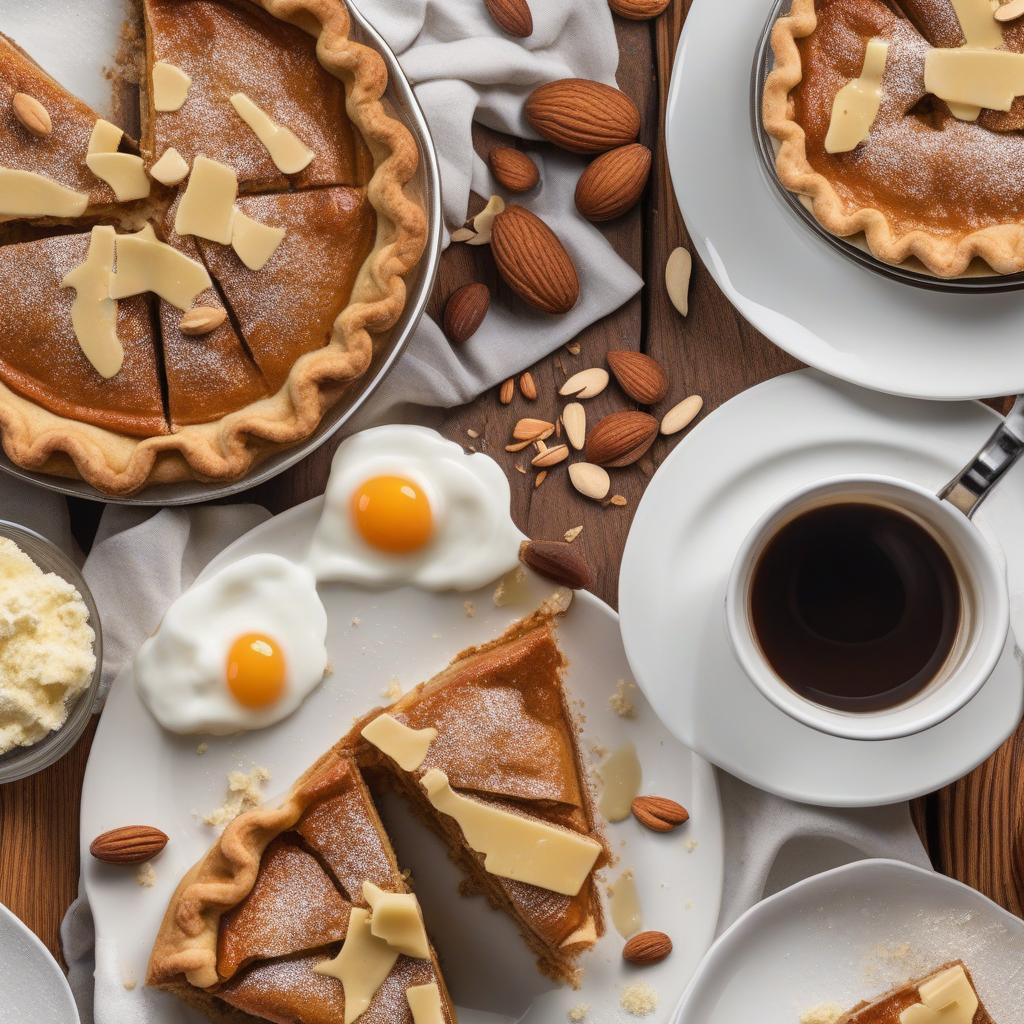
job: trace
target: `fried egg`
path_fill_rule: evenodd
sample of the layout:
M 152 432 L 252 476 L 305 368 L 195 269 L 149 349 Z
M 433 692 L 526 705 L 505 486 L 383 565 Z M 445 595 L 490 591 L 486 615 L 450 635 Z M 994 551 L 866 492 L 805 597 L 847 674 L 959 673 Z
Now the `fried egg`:
M 175 733 L 221 735 L 266 727 L 290 715 L 322 681 L 327 665 L 326 639 L 327 616 L 310 569 L 270 553 L 242 558 L 189 589 L 171 605 L 156 633 L 144 643 L 135 660 L 135 680 L 142 701 L 162 726 Z
M 501 468 L 486 455 L 465 453 L 461 447 L 428 428 L 405 425 L 388 425 L 364 431 L 344 441 L 335 455 L 321 515 L 310 550 L 309 564 L 319 580 L 343 581 L 373 587 L 413 585 L 429 590 L 474 590 L 495 580 L 517 564 L 521 534 L 510 519 L 510 486 Z

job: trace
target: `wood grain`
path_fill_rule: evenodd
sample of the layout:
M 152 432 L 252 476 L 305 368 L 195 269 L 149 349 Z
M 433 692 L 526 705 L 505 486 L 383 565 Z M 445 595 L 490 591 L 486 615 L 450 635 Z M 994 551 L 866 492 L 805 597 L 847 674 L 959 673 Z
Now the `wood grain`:
M 689 242 L 676 206 L 664 154 L 664 107 L 672 62 L 688 3 L 676 3 L 653 24 L 616 20 L 621 54 L 619 85 L 636 100 L 644 118 L 641 139 L 655 151 L 655 165 L 650 187 L 641 208 L 602 229 L 613 246 L 648 282 L 642 294 L 579 336 L 580 355 L 561 350 L 532 368 L 540 397 L 532 404 L 518 394 L 512 406 L 502 407 L 492 393 L 443 417 L 441 430 L 456 441 L 488 451 L 506 468 L 513 486 L 513 515 L 520 527 L 533 537 L 558 538 L 568 527 L 584 526 L 577 543 L 597 570 L 597 594 L 615 605 L 619 560 L 634 509 L 648 479 L 679 438 L 661 439 L 637 466 L 614 474 L 613 491 L 627 497 L 627 508 L 604 507 L 579 497 L 569 486 L 564 467 L 551 472 L 540 489 L 533 488 L 533 474 L 514 470 L 528 459 L 503 452 L 513 423 L 521 415 L 555 416 L 560 408 L 557 387 L 574 370 L 601 364 L 608 349 L 627 348 L 647 350 L 669 369 L 673 389 L 657 413 L 692 392 L 705 397 L 705 415 L 742 390 L 799 365 L 743 322 L 702 267 L 695 266 L 689 316 L 683 321 L 670 305 L 662 283 L 663 267 L 672 248 Z M 1024 913 L 1024 729 L 983 766 L 967 778 L 914 805 L 915 818 L 938 868 L 981 890 L 1018 915 Z M 78 803 L 91 732 L 62 762 L 33 779 L 0 788 L 0 898 L 58 953 L 58 923 L 77 890 Z M 336 440 L 285 474 L 246 496 L 278 512 L 323 491 Z M 431 310 L 436 316 L 450 292 L 470 280 L 486 281 L 500 302 L 515 302 L 498 282 L 489 252 L 456 245 L 444 258 Z M 589 420 L 630 404 L 614 386 L 586 405 Z M 78 502 L 74 508 L 76 535 L 84 544 L 94 528 L 99 508 Z M 481 154 L 499 142 L 528 146 L 479 129 L 476 140 Z

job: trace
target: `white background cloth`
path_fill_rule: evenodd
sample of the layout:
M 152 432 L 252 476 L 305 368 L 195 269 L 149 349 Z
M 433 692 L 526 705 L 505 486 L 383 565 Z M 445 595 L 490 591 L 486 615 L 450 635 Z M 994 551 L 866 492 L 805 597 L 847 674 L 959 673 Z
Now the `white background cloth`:
M 522 118 L 523 99 L 539 83 L 572 75 L 613 83 L 617 52 L 607 0 L 546 0 L 533 4 L 536 31 L 528 41 L 512 41 L 495 29 L 480 0 L 363 0 L 358 4 L 395 49 L 427 115 L 441 161 L 446 222 L 451 229 L 464 221 L 470 189 L 485 197 L 496 190 L 485 163 L 472 151 L 471 132 L 473 119 L 522 138 L 531 135 Z M 582 299 L 576 310 L 561 319 L 495 305 L 478 334 L 455 352 L 435 324 L 425 321 L 374 406 L 377 412 L 403 402 L 442 407 L 459 404 L 546 355 L 635 294 L 642 282 L 592 227 L 574 214 L 573 191 L 585 161 L 562 154 L 539 159 L 543 185 L 524 201 L 553 227 L 574 257 L 581 275 Z M 164 610 L 215 553 L 268 515 L 253 505 L 157 511 L 108 508 L 84 571 L 101 610 L 106 643 L 104 677 L 108 684 L 158 622 Z M 722 776 L 727 828 L 726 898 L 722 927 L 765 893 L 803 876 L 860 856 L 887 856 L 927 863 L 904 807 L 866 812 L 830 812 L 798 807 Z M 73 552 L 63 500 L 7 479 L 0 479 L 0 514 L 37 529 Z M 84 1023 L 92 1021 L 92 927 L 88 907 L 80 902 L 69 913 L 62 934 Z M 96 1024 L 140 1024 L 137 1005 L 114 979 L 99 979 Z

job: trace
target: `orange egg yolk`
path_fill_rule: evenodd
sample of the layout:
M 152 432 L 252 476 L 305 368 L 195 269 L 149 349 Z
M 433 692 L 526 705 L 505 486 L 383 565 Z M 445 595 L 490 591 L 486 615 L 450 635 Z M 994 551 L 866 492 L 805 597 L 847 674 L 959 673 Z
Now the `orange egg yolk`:
M 419 486 L 407 478 L 396 476 L 377 476 L 364 481 L 352 495 L 351 510 L 355 528 L 365 542 L 376 549 L 393 554 L 407 554 L 425 547 L 434 533 L 433 515 L 428 498 Z
M 226 678 L 229 691 L 239 704 L 249 709 L 262 709 L 275 704 L 284 694 L 286 686 L 286 661 L 282 650 L 274 639 L 262 633 L 248 633 L 237 638 L 230 647 L 227 660 Z

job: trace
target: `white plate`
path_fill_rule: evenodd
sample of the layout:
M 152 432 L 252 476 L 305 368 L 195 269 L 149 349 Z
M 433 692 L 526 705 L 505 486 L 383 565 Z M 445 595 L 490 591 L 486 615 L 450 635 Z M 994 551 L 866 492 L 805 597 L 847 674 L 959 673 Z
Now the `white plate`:
M 797 884 L 755 906 L 722 935 L 708 955 L 683 998 L 675 1019 L 681 1024 L 727 1024 L 756 1019 L 757 1024 L 795 1024 L 806 1010 L 832 1002 L 847 1008 L 955 959 L 964 959 L 992 1018 L 1002 1024 L 1020 1024 L 1024 1019 L 1024 987 L 1021 983 L 1021 966 L 1024 962 L 1024 923 L 969 887 L 943 876 L 896 861 L 871 859 L 833 870 Z
M 762 172 L 752 132 L 750 102 L 751 71 L 758 40 L 771 6 L 771 0 L 697 0 L 689 10 L 677 54 L 666 112 L 666 144 L 673 181 L 688 231 L 703 261 L 728 298 L 757 329 L 794 356 L 833 375 L 877 390 L 923 398 L 958 399 L 1024 392 L 1024 302 L 1019 292 L 977 295 L 945 294 L 889 281 L 841 256 L 799 222 Z
M 622 560 L 619 603 L 624 644 L 638 682 L 666 724 L 683 742 L 723 768 L 758 787 L 803 802 L 836 806 L 872 806 L 901 801 L 932 791 L 964 775 L 991 754 L 1013 732 L 1024 710 L 1024 681 L 1010 642 L 1003 658 L 977 697 L 956 715 L 927 732 L 897 740 L 866 742 L 834 738 L 794 721 L 763 698 L 737 662 L 725 627 L 724 592 L 739 544 L 764 510 L 810 483 L 839 474 L 876 473 L 898 477 L 938 490 L 976 451 L 998 423 L 995 413 L 978 403 L 939 404 L 870 393 L 806 369 L 776 378 L 738 395 L 699 424 L 667 458 L 648 487 L 636 513 Z M 1024 637 L 1024 466 L 1012 468 L 975 518 L 980 528 L 1002 548 L 1008 564 L 1012 630 Z
M 222 804 L 228 770 L 263 765 L 273 772 L 267 795 L 281 794 L 321 751 L 347 731 L 354 716 L 384 701 L 383 692 L 394 677 L 406 688 L 434 674 L 464 647 L 493 637 L 532 606 L 494 607 L 493 586 L 474 594 L 431 594 L 411 588 L 376 592 L 329 584 L 320 588 L 329 616 L 328 649 L 334 672 L 292 717 L 264 731 L 208 741 L 208 753 L 197 757 L 196 740 L 165 734 L 140 704 L 129 670 L 115 683 L 101 720 L 85 778 L 82 805 L 83 879 L 97 927 L 97 1011 L 123 999 L 118 981 L 143 979 L 149 949 L 167 902 L 178 880 L 217 835 L 195 817 Z M 648 832 L 632 820 L 609 827 L 609 839 L 621 862 L 608 875 L 635 868 L 646 926 L 667 931 L 677 943 L 672 958 L 642 975 L 661 991 L 662 1006 L 651 1022 L 664 1022 L 714 936 L 722 887 L 722 828 L 714 770 L 672 738 L 637 692 L 637 718 L 617 717 L 607 703 L 618 679 L 629 675 L 614 612 L 590 594 L 579 594 L 560 629 L 560 641 L 569 659 L 568 690 L 585 704 L 584 751 L 597 742 L 610 749 L 632 740 L 641 753 L 646 791 L 678 797 L 692 812 L 692 824 L 668 837 Z M 561 988 L 539 975 L 519 935 L 505 916 L 489 911 L 482 900 L 458 898 L 459 875 L 437 840 L 408 818 L 400 802 L 383 808 L 403 864 L 411 867 L 463 1024 L 501 1024 L 516 1021 L 551 1024 L 581 1002 L 590 1004 L 592 1024 L 620 1019 L 618 990 L 635 976 L 621 960 L 622 941 L 612 930 L 586 959 L 582 992 Z M 110 827 L 142 821 L 163 829 L 173 838 L 155 864 L 157 880 L 153 889 L 139 889 L 131 872 L 98 864 L 86 852 L 91 838 Z M 207 572 L 253 552 L 268 551 L 296 559 L 304 556 L 323 501 L 318 498 L 262 524 L 218 557 Z M 201 1020 L 177 1001 L 140 987 L 130 995 L 149 1005 L 159 1024 Z M 530 597 L 535 603 L 551 592 L 551 585 L 534 579 Z M 104 1024 L 134 1024 L 134 1018 L 109 1016 Z M 476 605 L 473 618 L 463 609 L 467 597 Z
M 69 985 L 61 968 L 37 936 L 18 918 L 0 903 L 0 1020 L 0 1024 L 25 1024 L 30 1021 L 36 1024 L 79 1024 L 79 1017 Z

